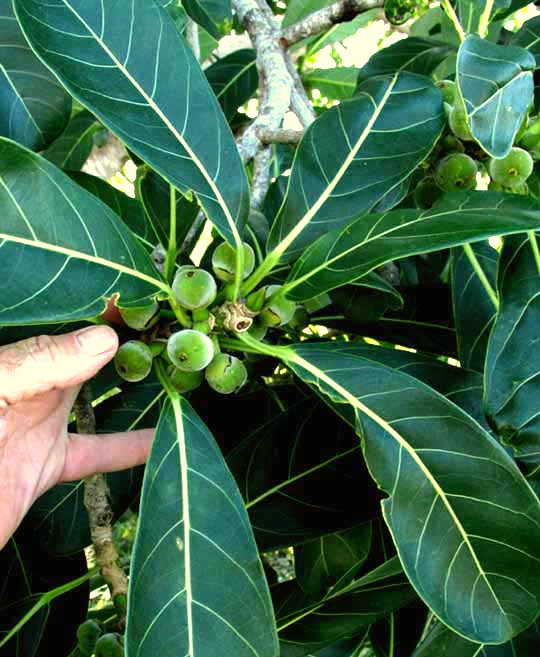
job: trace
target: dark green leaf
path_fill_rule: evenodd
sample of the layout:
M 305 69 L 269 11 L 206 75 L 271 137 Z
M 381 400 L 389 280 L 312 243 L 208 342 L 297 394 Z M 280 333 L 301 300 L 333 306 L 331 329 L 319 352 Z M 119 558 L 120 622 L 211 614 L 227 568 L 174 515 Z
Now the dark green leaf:
M 88 0 L 83 4 L 70 0 L 57 7 L 43 0 L 14 0 L 17 16 L 28 40 L 37 53 L 54 71 L 69 91 L 137 154 L 183 192 L 192 189 L 198 196 L 209 217 L 225 238 L 233 243 L 241 243 L 240 234 L 248 215 L 249 195 L 245 173 L 231 133 L 225 121 L 219 105 L 190 49 L 179 34 L 170 15 L 152 0 L 135 0 L 129 5 Z
M 205 70 L 205 74 L 218 99 L 227 120 L 231 121 L 236 114 L 239 107 L 251 98 L 257 89 L 259 80 L 256 65 L 256 52 L 251 49 L 241 49 L 230 54 L 214 63 Z
M 536 64 L 536 68 L 540 68 L 540 43 L 539 39 L 540 33 L 540 16 L 535 16 L 524 23 L 520 30 L 514 33 L 510 42 L 514 46 L 528 50 L 534 56 Z
M 504 441 L 513 447 L 518 458 L 522 453 L 528 462 L 535 453 L 540 452 L 539 430 L 540 426 L 540 399 L 538 393 L 540 381 L 540 356 L 536 351 L 540 313 L 540 260 L 538 240 L 532 233 L 505 239 L 500 261 L 497 284 L 500 302 L 487 353 L 485 383 L 485 404 L 487 417 Z
M 464 102 L 468 122 L 473 136 L 488 154 L 496 158 L 504 158 L 512 147 L 516 135 L 533 100 L 533 71 L 535 67 L 534 57 L 526 50 L 513 46 L 501 46 L 482 39 L 474 35 L 469 35 L 465 40 L 458 51 L 457 70 L 457 79 L 459 90 Z
M 169 244 L 170 222 L 170 197 L 171 191 L 169 183 L 156 173 L 146 167 L 139 171 L 136 184 L 137 194 L 142 203 L 147 219 L 143 219 L 143 225 L 155 235 L 153 244 L 159 242 L 165 247 Z M 177 245 L 181 245 L 193 223 L 199 211 L 199 206 L 196 200 L 192 200 L 176 191 L 176 221 L 177 228 L 176 237 Z
M 105 310 L 105 300 L 117 291 L 125 302 L 136 302 L 162 290 L 168 291 L 148 256 L 133 235 L 109 208 L 79 186 L 46 160 L 7 140 L 0 139 L 0 214 L 2 221 L 0 228 L 0 278 L 3 282 L 0 292 L 0 323 L 8 324 L 59 322 L 96 316 Z M 28 193 L 27 181 L 32 179 L 32 194 Z
M 454 52 L 454 48 L 446 43 L 436 40 L 412 36 L 380 50 L 371 57 L 368 62 L 358 73 L 358 82 L 360 83 L 371 77 L 386 74 L 392 74 L 398 71 L 408 71 L 412 73 L 429 76 L 434 70 L 450 53 Z
M 278 650 L 271 603 L 265 578 L 247 515 L 239 493 L 213 437 L 185 400 L 174 396 L 163 410 L 146 468 L 138 530 L 131 572 L 126 642 L 129 653 L 144 657 L 175 657 L 194 654 L 276 657 Z
M 229 31 L 232 23 L 232 12 L 230 0 L 182 0 L 183 7 L 188 15 L 197 23 L 207 31 L 210 35 L 216 39 L 220 39 L 222 35 Z
M 140 202 L 130 197 L 101 178 L 82 172 L 70 172 L 70 178 L 99 199 L 113 210 L 117 216 L 121 218 L 139 240 L 142 246 L 148 251 L 152 251 L 153 247 L 159 241 L 152 229 L 152 225 L 146 220 L 144 209 Z
M 87 574 L 86 555 L 81 551 L 71 557 L 53 558 L 36 544 L 32 534 L 26 534 L 18 530 L 0 553 L 0 570 L 3 574 L 0 590 L 0 641 L 27 612 L 33 607 L 44 592 L 54 589 Z M 76 644 L 76 628 L 86 618 L 89 594 L 88 582 L 83 582 L 79 586 L 56 598 L 36 612 L 13 638 L 0 649 L 0 657 L 39 657 L 69 654 Z
M 531 198 L 494 192 L 460 192 L 446 195 L 433 208 L 423 211 L 405 209 L 363 216 L 343 228 L 333 230 L 317 240 L 296 262 L 289 276 L 286 286 L 288 295 L 295 300 L 307 299 L 359 278 L 385 262 L 417 253 L 424 253 L 468 242 L 481 240 L 493 235 L 517 233 L 540 227 L 540 202 Z
M 338 590 L 350 583 L 367 558 L 370 551 L 372 528 L 369 522 L 338 532 L 328 534 L 307 542 L 295 549 L 295 572 L 298 583 L 305 592 L 312 595 L 325 594 L 329 589 Z
M 488 340 L 495 316 L 495 308 L 492 300 L 487 293 L 464 250 L 457 248 L 452 251 L 452 264 L 451 275 L 454 317 L 458 346 L 458 355 L 462 366 L 480 372 L 484 372 L 484 364 Z M 496 286 L 496 275 L 498 260 L 498 253 L 486 242 L 481 242 L 470 246 L 493 290 Z
M 488 3 L 486 0 L 457 0 L 456 4 L 457 14 L 465 34 L 473 34 L 478 33 L 482 20 L 487 21 L 491 21 L 496 14 L 503 13 L 506 8 L 510 6 L 510 0 L 494 0 Z M 485 14 L 487 10 L 487 17 Z
M 13 12 L 11 0 L 0 0 L 0 136 L 8 137 L 34 150 L 42 150 L 62 133 L 69 119 L 71 110 L 71 98 L 44 65 L 38 60 L 29 47 L 21 31 Z
M 369 632 L 370 643 L 376 657 L 410 657 L 422 633 L 426 621 L 427 609 L 419 599 L 413 604 L 393 612 L 389 616 L 378 621 L 370 627 Z
M 412 657 L 531 657 L 540 653 L 540 625 L 536 622 L 523 632 L 510 641 L 501 645 L 489 645 L 474 643 L 460 636 L 441 623 L 437 622 L 432 627 L 424 640 L 413 653 Z
M 84 110 L 79 112 L 71 119 L 63 133 L 43 152 L 43 156 L 61 169 L 75 171 L 80 170 L 89 156 L 94 144 L 93 138 L 95 133 L 99 130 L 101 126 L 90 112 Z
M 380 13 L 378 8 L 364 10 L 358 14 L 353 20 L 336 23 L 328 30 L 317 36 L 305 39 L 294 45 L 299 48 L 306 47 L 306 55 L 310 57 L 325 47 L 336 42 L 341 42 L 348 37 L 356 34 L 360 29 L 364 28 L 379 17 Z
M 346 528 L 377 516 L 380 509 L 378 492 L 372 484 L 361 455 L 358 438 L 345 424 L 323 405 L 307 400 L 292 407 L 249 435 L 226 458 L 243 494 L 259 546 L 264 550 L 282 546 L 294 545 L 335 530 Z M 327 438 L 314 450 L 313 435 L 322 435 Z M 360 506 L 356 498 L 359 491 L 365 499 Z
M 441 95 L 429 79 L 406 73 L 369 79 L 359 89 L 357 96 L 325 112 L 309 127 L 297 149 L 284 202 L 271 230 L 268 246 L 289 260 L 301 253 L 320 236 L 371 210 L 395 189 L 400 187 L 419 163 L 425 159 L 439 136 L 444 123 Z
M 331 4 L 332 0 L 290 0 L 287 4 L 287 9 L 282 23 L 283 27 L 290 25 L 303 18 L 309 14 Z
M 337 67 L 339 68 L 321 69 L 314 69 L 308 70 L 303 74 L 302 78 L 307 87 L 319 89 L 322 95 L 326 96 L 330 99 L 345 100 L 352 97 L 357 85 L 358 69 L 354 67 Z
M 281 651 L 281 657 L 302 657 L 334 643 L 338 640 L 356 635 L 367 629 L 370 624 L 385 616 L 391 611 L 410 603 L 416 596 L 412 588 L 403 573 L 397 558 L 393 558 L 383 564 L 354 582 L 347 588 L 337 592 L 330 591 L 322 598 L 305 595 L 295 582 L 288 582 L 272 590 L 279 632 Z
M 373 476 L 389 496 L 383 503 L 384 518 L 390 529 L 407 576 L 421 597 L 446 624 L 475 641 L 502 642 L 510 639 L 528 626 L 537 615 L 540 586 L 538 546 L 540 539 L 540 503 L 511 459 L 495 440 L 463 411 L 417 379 L 357 354 L 355 344 L 334 343 L 301 345 L 273 349 L 298 375 L 338 404 L 350 404 L 356 415 L 366 460 Z

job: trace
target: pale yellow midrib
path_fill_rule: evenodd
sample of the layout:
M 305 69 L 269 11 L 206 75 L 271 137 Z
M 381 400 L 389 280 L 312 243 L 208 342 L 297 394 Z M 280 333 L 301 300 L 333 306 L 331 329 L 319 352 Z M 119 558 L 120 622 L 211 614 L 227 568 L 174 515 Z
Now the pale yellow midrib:
M 288 355 L 283 359 L 297 364 L 328 385 L 341 395 L 348 403 L 366 415 L 380 426 L 394 438 L 403 449 L 408 453 L 431 484 L 443 503 L 462 537 L 477 568 L 493 597 L 502 614 L 506 615 L 499 602 L 470 542 L 467 534 L 463 528 L 452 507 L 447 500 L 444 492 L 411 446 L 396 430 L 370 409 L 363 404 L 347 390 L 322 371 L 307 361 L 290 349 L 283 349 Z
M 192 150 L 189 145 L 167 117 L 155 103 L 152 99 L 131 75 L 110 50 L 104 42 L 90 27 L 76 11 L 68 4 L 66 0 L 62 0 L 63 3 L 89 32 L 118 68 L 124 75 L 161 119 L 184 148 L 201 173 L 202 173 L 224 213 L 237 245 L 240 246 L 242 242 L 236 226 L 228 207 L 220 193 L 215 183 L 202 163 Z
M 68 248 L 50 244 L 41 241 L 18 237 L 3 233 L 0 233 L 0 239 L 3 239 L 7 242 L 12 242 L 61 254 L 73 259 L 86 261 L 106 267 L 145 281 L 165 291 L 169 294 L 170 290 L 169 286 L 165 283 L 141 272 L 123 265 L 105 259 L 98 256 L 92 256 Z

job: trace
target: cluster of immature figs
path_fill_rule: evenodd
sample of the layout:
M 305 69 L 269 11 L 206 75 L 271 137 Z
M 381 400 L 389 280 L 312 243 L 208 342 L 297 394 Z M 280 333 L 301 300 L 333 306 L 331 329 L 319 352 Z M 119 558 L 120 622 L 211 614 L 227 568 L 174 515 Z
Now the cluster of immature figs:
M 453 80 L 441 80 L 437 84 L 442 93 L 450 132 L 443 137 L 436 152 L 439 157 L 431 171 L 417 185 L 414 192 L 414 199 L 417 206 L 422 209 L 430 208 L 443 193 L 477 188 L 477 173 L 486 172 L 490 177 L 489 190 L 509 192 L 526 195 L 529 191 L 527 181 L 533 170 L 534 163 L 530 153 L 536 158 L 540 153 L 540 121 L 538 117 L 526 118 L 515 139 L 516 144 L 504 158 L 489 158 L 478 148 L 469 128 L 464 103 Z M 440 158 L 441 152 L 445 155 Z
M 297 306 L 280 294 L 281 286 L 268 285 L 253 292 L 239 304 L 228 302 L 216 303 L 223 295 L 219 293 L 217 280 L 226 286 L 235 281 L 236 251 L 231 245 L 223 241 L 212 253 L 212 273 L 190 264 L 177 268 L 172 285 L 175 306 L 179 306 L 185 323 L 191 326 L 172 332 L 167 338 L 160 337 L 154 328 L 158 323 L 162 309 L 156 301 L 151 307 L 119 309 L 124 321 L 131 328 L 146 332 L 142 340 L 131 340 L 121 345 L 115 357 L 116 369 L 120 376 L 131 383 L 141 381 L 151 372 L 154 357 L 164 359 L 168 366 L 168 378 L 178 392 L 184 393 L 199 387 L 204 380 L 219 393 L 228 394 L 238 391 L 247 381 L 248 374 L 243 361 L 236 356 L 221 351 L 218 335 L 246 331 L 257 340 L 262 340 L 268 328 L 281 326 L 291 321 Z M 254 270 L 255 260 L 253 249 L 245 242 L 243 246 L 244 257 L 243 280 Z

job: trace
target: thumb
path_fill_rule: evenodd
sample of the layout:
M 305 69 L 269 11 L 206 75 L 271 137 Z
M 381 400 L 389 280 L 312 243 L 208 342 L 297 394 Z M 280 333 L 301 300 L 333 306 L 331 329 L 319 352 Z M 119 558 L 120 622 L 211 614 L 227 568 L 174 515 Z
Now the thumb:
M 92 377 L 104 365 L 111 359 L 118 347 L 118 339 L 114 330 L 107 326 L 91 326 L 75 332 L 56 336 L 45 335 L 34 337 L 0 348 L 0 407 L 4 403 L 13 404 L 57 388 L 64 389 L 81 383 Z

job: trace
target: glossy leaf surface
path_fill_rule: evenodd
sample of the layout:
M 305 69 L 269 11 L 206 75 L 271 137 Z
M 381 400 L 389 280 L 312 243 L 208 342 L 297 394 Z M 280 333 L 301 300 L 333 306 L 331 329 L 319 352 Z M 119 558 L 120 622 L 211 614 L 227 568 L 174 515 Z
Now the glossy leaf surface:
M 95 133 L 101 128 L 100 124 L 90 112 L 83 110 L 72 117 L 63 133 L 42 153 L 43 156 L 58 167 L 65 170 L 77 171 L 81 169 L 90 154 L 94 144 L 93 138 Z
M 71 98 L 58 81 L 38 59 L 30 49 L 13 13 L 11 0 L 0 0 L 0 136 L 8 137 L 33 150 L 42 150 L 63 131 L 69 119 L 71 110 Z
M 289 297 L 296 300 L 307 299 L 359 278 L 385 262 L 417 253 L 424 253 L 471 241 L 484 239 L 493 235 L 515 233 L 540 227 L 539 202 L 531 198 L 492 192 L 461 192 L 448 195 L 431 209 L 423 211 L 405 209 L 363 216 L 341 229 L 333 230 L 322 237 L 299 257 L 290 274 L 286 285 Z
M 371 545 L 371 536 L 372 532 L 371 523 L 364 523 L 355 527 L 323 536 L 307 542 L 295 549 L 295 572 L 297 581 L 306 593 L 315 594 L 325 592 L 331 587 L 340 589 L 347 585 L 354 577 L 368 556 Z
M 459 633 L 475 641 L 504 642 L 525 629 L 537 615 L 540 590 L 539 561 L 540 503 L 509 456 L 483 429 L 463 411 L 417 379 L 358 355 L 354 345 L 332 343 L 324 345 L 295 345 L 279 351 L 283 358 L 299 376 L 338 403 L 350 404 L 357 417 L 357 430 L 362 437 L 365 457 L 372 475 L 389 496 L 383 501 L 383 515 L 395 541 L 405 572 L 418 593 L 439 618 Z
M 298 255 L 321 235 L 346 224 L 355 217 L 369 211 L 400 187 L 414 169 L 430 152 L 443 127 L 442 98 L 432 81 L 409 73 L 369 79 L 360 87 L 355 97 L 325 112 L 307 130 L 296 152 L 284 202 L 271 230 L 268 245 L 269 250 L 289 244 L 284 256 L 287 261 Z
M 183 0 L 182 5 L 188 15 L 203 28 L 213 37 L 217 39 L 221 39 L 222 33 L 226 33 L 227 22 L 230 26 L 232 19 L 231 0 Z
M 486 351 L 489 337 L 496 313 L 493 301 L 488 295 L 472 265 L 463 249 L 455 248 L 452 253 L 451 277 L 454 317 L 458 346 L 458 352 L 460 363 L 465 368 L 472 369 L 483 373 Z M 498 253 L 486 242 L 480 242 L 471 246 L 473 253 L 493 290 L 496 290 L 496 276 L 498 260 Z
M 128 608 L 127 653 L 129 657 L 222 655 L 277 657 L 278 651 L 271 601 L 249 522 L 241 497 L 213 437 L 185 400 L 175 397 L 163 409 L 146 469 L 139 523 L 131 572 Z
M 357 85 L 358 69 L 354 67 L 340 67 L 342 68 L 318 69 L 314 69 L 306 71 L 302 78 L 304 83 L 309 87 L 319 89 L 322 95 L 326 96 L 331 99 L 344 100 L 351 98 L 353 95 Z
M 256 65 L 256 55 L 253 49 L 242 49 L 233 52 L 214 63 L 205 70 L 205 74 L 219 102 L 228 121 L 234 118 L 239 107 L 251 98 L 257 89 L 259 80 Z
M 485 402 L 486 414 L 502 438 L 515 449 L 517 457 L 522 453 L 529 460 L 540 451 L 540 406 L 538 394 L 540 382 L 540 358 L 536 349 L 540 316 L 540 261 L 538 240 L 532 233 L 516 236 L 505 240 L 501 256 L 497 283 L 500 299 L 500 305 L 490 339 L 486 364 Z
M 411 657 L 530 657 L 537 654 L 540 649 L 540 627 L 537 621 L 522 633 L 510 641 L 500 645 L 485 645 L 471 642 L 456 634 L 440 623 L 434 624 L 424 640 L 413 653 Z
M 533 98 L 533 79 L 532 72 L 536 66 L 533 55 L 526 50 L 512 46 L 504 46 L 491 43 L 471 34 L 465 40 L 458 51 L 457 70 L 457 80 L 460 92 L 464 102 L 469 125 L 473 136 L 488 154 L 496 158 L 503 158 L 508 154 Z
M 360 83 L 370 77 L 387 74 L 392 74 L 396 71 L 404 71 L 429 76 L 433 71 L 453 50 L 452 46 L 440 41 L 412 36 L 380 50 L 371 57 L 366 65 L 359 70 L 358 79 Z
M 191 189 L 197 194 L 209 217 L 227 240 L 237 242 L 248 212 L 248 189 L 244 170 L 230 131 L 215 97 L 191 51 L 178 32 L 170 15 L 152 0 L 135 0 L 127 6 L 115 3 L 103 4 L 97 0 L 72 0 L 55 5 L 41 0 L 15 0 L 17 16 L 27 38 L 39 56 L 53 69 L 67 89 L 135 152 L 169 181 L 183 191 Z
M 369 625 L 390 612 L 411 602 L 416 596 L 412 588 L 403 573 L 398 558 L 392 558 L 368 573 L 360 577 L 343 590 L 331 590 L 324 596 L 307 596 L 298 586 L 296 582 L 287 582 L 276 589 L 272 589 L 281 646 L 281 657 L 302 657 L 332 644 L 341 639 L 359 634 L 367 629 Z
M 0 322 L 4 324 L 41 323 L 92 317 L 104 311 L 106 299 L 116 292 L 127 302 L 145 298 L 167 288 L 144 251 L 132 234 L 109 208 L 85 191 L 46 160 L 7 140 L 0 140 L 0 276 L 4 283 L 0 291 Z M 32 179 L 32 193 L 28 194 L 25 177 Z
M 358 437 L 322 404 L 308 400 L 296 404 L 248 435 L 226 458 L 243 495 L 259 546 L 264 550 L 303 543 L 308 540 L 373 518 L 379 512 L 379 496 L 362 459 Z M 315 434 L 325 437 L 318 450 L 313 450 L 313 438 Z M 365 502 L 359 506 L 356 501 L 357 492 L 361 490 Z M 341 482 L 340 487 L 334 485 L 337 479 Z

